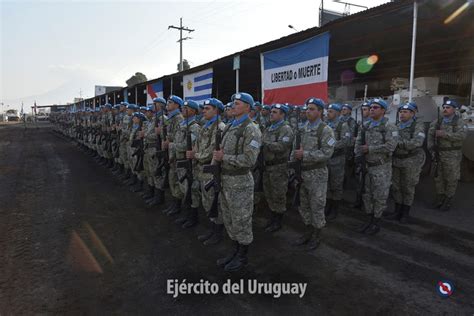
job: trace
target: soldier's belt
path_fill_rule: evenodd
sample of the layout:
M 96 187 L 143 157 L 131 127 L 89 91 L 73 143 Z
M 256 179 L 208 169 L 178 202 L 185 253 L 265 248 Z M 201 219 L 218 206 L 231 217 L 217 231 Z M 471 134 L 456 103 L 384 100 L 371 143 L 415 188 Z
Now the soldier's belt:
M 346 152 L 345 148 L 341 148 L 334 150 L 332 157 L 334 157 L 341 156 L 346 154 Z
M 319 169 L 326 167 L 327 163 L 328 162 L 318 162 L 320 163 L 304 164 L 302 167 L 302 171 L 307 171 Z
M 249 173 L 250 171 L 250 169 L 241 169 L 227 170 L 223 169 L 221 174 L 224 175 L 234 176 L 239 175 L 245 175 Z
M 406 154 L 396 154 L 396 152 L 393 156 L 398 159 L 405 159 L 410 158 L 416 156 L 419 152 L 420 151 L 416 151 L 414 152 L 410 152 Z
M 265 161 L 265 166 L 272 166 L 287 163 L 288 160 L 285 158 L 279 158 L 281 159 L 276 159 L 269 161 Z
M 454 146 L 452 147 L 439 147 L 439 149 L 437 150 L 442 151 L 448 151 L 461 150 L 462 148 L 462 146 Z
M 368 167 L 374 167 L 382 165 L 389 162 L 390 161 L 390 157 L 387 156 L 387 157 L 379 159 L 379 160 L 372 162 L 367 161 L 366 163 Z

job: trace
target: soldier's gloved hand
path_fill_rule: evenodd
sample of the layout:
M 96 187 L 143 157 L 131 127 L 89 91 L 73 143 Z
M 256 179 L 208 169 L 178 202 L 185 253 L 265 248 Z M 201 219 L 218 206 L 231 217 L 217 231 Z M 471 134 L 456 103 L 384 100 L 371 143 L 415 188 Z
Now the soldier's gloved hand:
M 144 138 L 145 134 L 144 131 L 140 131 L 139 133 L 139 137 L 142 138 Z
M 160 135 L 161 133 L 161 127 L 155 127 L 155 131 L 156 135 Z
M 162 148 L 164 149 L 168 149 L 169 147 L 169 142 L 168 140 L 164 140 L 163 142 L 162 140 Z
M 365 145 L 361 145 L 361 149 L 364 154 L 368 153 L 369 149 L 367 144 Z
M 435 132 L 435 136 L 439 138 L 442 138 L 446 136 L 446 132 L 443 130 L 436 130 Z

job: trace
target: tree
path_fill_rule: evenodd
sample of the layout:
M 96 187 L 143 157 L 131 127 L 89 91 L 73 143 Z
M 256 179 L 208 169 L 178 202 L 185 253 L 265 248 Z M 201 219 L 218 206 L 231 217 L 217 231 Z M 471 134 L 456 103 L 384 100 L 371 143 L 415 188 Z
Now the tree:
M 189 62 L 185 59 L 183 59 L 183 70 L 191 69 L 190 68 Z M 178 62 L 177 69 L 179 72 L 180 70 L 180 65 Z
M 142 73 L 140 72 L 136 72 L 135 75 L 134 75 L 127 80 L 126 83 L 128 87 L 131 87 L 140 83 L 146 82 L 148 80 L 146 76 Z

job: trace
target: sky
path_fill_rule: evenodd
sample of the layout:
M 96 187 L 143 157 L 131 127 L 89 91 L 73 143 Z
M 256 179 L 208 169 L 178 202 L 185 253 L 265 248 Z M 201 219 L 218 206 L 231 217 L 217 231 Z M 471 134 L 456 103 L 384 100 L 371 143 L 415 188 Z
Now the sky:
M 136 72 L 143 72 L 149 80 L 176 72 L 179 59 L 179 30 L 168 30 L 169 25 L 179 26 L 179 18 L 183 17 L 183 25 L 196 31 L 185 35 L 193 38 L 183 42 L 183 54 L 192 67 L 206 63 L 226 55 L 294 33 L 287 25 L 292 24 L 298 32 L 318 25 L 318 10 L 321 0 L 243 0 L 239 1 L 223 0 L 195 1 L 75 1 L 71 0 L 55 1 L 10 1 L 0 0 L 0 112 L 10 108 L 20 109 L 23 101 L 26 112 L 36 99 L 37 104 L 64 104 L 81 95 L 85 98 L 94 96 L 94 85 L 125 86 L 125 81 Z M 383 0 L 352 0 L 351 3 L 372 7 L 389 1 Z M 346 5 L 326 0 L 324 8 L 342 12 Z M 355 13 L 364 9 L 352 6 L 349 13 Z

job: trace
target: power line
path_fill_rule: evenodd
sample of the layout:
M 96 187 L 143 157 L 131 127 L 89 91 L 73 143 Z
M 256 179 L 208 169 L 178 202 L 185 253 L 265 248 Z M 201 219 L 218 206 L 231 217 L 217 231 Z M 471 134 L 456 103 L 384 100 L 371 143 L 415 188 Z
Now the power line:
M 180 19 L 180 25 L 179 27 L 171 25 L 167 28 L 170 29 L 176 29 L 180 31 L 180 38 L 178 41 L 180 44 L 180 57 L 179 70 L 180 72 L 183 71 L 183 53 L 182 44 L 184 40 L 192 39 L 191 37 L 187 37 L 183 38 L 183 36 L 182 32 L 184 31 L 188 31 L 188 33 L 195 31 L 194 29 L 190 29 L 182 26 L 182 16 Z

